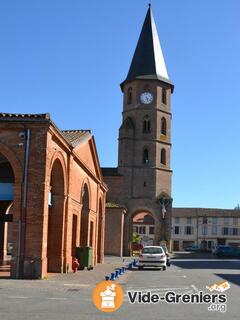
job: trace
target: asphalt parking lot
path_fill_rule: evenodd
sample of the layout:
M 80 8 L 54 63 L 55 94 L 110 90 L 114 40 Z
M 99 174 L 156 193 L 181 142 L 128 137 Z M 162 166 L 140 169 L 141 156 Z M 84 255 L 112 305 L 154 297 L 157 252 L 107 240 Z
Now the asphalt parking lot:
M 82 284 L 76 280 L 76 282 L 64 283 L 67 281 L 28 281 L 0 280 L 0 320 L 43 319 L 51 320 L 72 319 L 154 319 L 182 319 L 186 320 L 199 319 L 239 319 L 240 273 L 240 260 L 217 259 L 211 255 L 199 254 L 187 254 L 183 253 L 175 256 L 172 262 L 172 266 L 165 271 L 155 269 L 151 269 L 140 271 L 137 270 L 129 271 L 121 278 L 121 285 L 125 293 L 123 305 L 114 314 L 106 314 L 96 309 L 92 302 L 92 294 L 95 284 Z M 148 304 L 138 303 L 130 304 L 127 292 L 131 292 L 138 291 L 144 293 L 149 292 L 163 297 L 168 291 L 172 291 L 178 294 L 196 294 L 200 292 L 209 293 L 207 286 L 226 279 L 230 284 L 230 289 L 225 292 L 227 296 L 226 308 L 225 312 L 208 310 L 210 304 L 189 304 L 179 303 L 175 304 L 162 301 L 156 304 Z

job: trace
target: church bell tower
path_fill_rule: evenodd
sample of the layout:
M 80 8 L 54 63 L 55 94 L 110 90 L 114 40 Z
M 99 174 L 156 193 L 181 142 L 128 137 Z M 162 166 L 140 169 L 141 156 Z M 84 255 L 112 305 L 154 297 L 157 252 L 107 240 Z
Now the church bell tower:
M 169 244 L 171 236 L 171 211 L 172 207 L 171 184 L 172 173 L 170 164 L 171 148 L 171 97 L 174 87 L 169 79 L 155 23 L 152 12 L 151 6 L 149 6 L 141 32 L 126 79 L 121 84 L 121 89 L 123 93 L 123 105 L 122 122 L 119 132 L 119 142 L 118 173 L 123 176 L 123 190 L 121 190 L 121 203 L 124 203 L 128 211 L 125 232 L 125 238 L 129 240 L 132 228 L 132 217 L 135 212 L 145 211 L 150 213 L 154 218 L 156 223 L 155 234 L 155 244 L 165 241 Z M 127 250 L 127 241 L 125 241 L 125 253 Z

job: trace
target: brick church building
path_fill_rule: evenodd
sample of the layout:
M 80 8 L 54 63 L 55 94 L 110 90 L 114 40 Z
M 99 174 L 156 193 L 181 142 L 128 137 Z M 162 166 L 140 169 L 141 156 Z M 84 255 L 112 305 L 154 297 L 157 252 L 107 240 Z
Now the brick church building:
M 12 114 L 0 114 L 0 261 L 4 261 L 8 250 L 7 245 L 11 242 L 12 248 L 11 271 L 11 278 L 43 278 L 49 272 L 66 272 L 72 270 L 72 259 L 75 254 L 75 247 L 88 245 L 93 247 L 93 264 L 103 261 L 105 219 L 105 207 L 107 187 L 104 183 L 99 163 L 94 137 L 89 130 L 76 130 L 62 131 L 58 129 L 48 114 L 30 114 L 26 115 Z
M 109 189 L 107 197 L 106 228 L 110 220 L 112 228 L 111 239 L 106 232 L 105 245 L 108 253 L 113 253 L 114 249 L 110 245 L 113 241 L 118 242 L 123 241 L 123 251 L 119 251 L 119 255 L 129 253 L 129 243 L 131 239 L 133 228 L 133 218 L 140 213 L 147 213 L 154 218 L 154 244 L 158 244 L 163 241 L 170 245 L 171 233 L 171 220 L 172 210 L 171 183 L 172 171 L 170 165 L 171 143 L 171 97 L 174 87 L 168 76 L 151 7 L 149 7 L 126 79 L 120 85 L 123 95 L 123 102 L 122 123 L 119 129 L 119 137 L 118 168 L 102 168 L 104 179 Z M 124 219 L 124 224 L 119 223 L 121 215 Z M 116 222 L 112 223 L 115 215 Z

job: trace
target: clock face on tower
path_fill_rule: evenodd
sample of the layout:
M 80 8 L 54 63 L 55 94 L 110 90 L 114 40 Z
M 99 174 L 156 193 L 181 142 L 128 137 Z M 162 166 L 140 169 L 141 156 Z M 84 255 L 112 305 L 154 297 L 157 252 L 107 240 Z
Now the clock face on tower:
M 153 100 L 153 95 L 149 92 L 143 92 L 140 96 L 140 101 L 144 104 L 150 104 Z

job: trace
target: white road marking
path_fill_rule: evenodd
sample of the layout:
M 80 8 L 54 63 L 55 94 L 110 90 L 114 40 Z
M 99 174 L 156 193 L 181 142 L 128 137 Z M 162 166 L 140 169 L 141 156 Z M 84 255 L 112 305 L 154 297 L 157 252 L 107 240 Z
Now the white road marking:
M 67 298 L 46 298 L 49 300 L 67 300 Z
M 64 284 L 64 286 L 70 286 L 73 287 L 71 286 L 80 287 L 88 287 L 91 285 L 87 284 Z
M 190 289 L 189 285 L 188 287 L 169 287 L 171 288 L 167 287 L 168 288 L 164 287 L 152 287 L 148 288 L 142 287 L 130 287 L 125 289 L 128 291 L 162 291 L 179 290 L 185 290 Z
M 194 285 L 192 284 L 191 286 L 194 290 L 197 294 L 199 292 L 198 288 Z
M 22 296 L 8 296 L 8 298 L 13 299 L 28 299 L 28 297 Z

